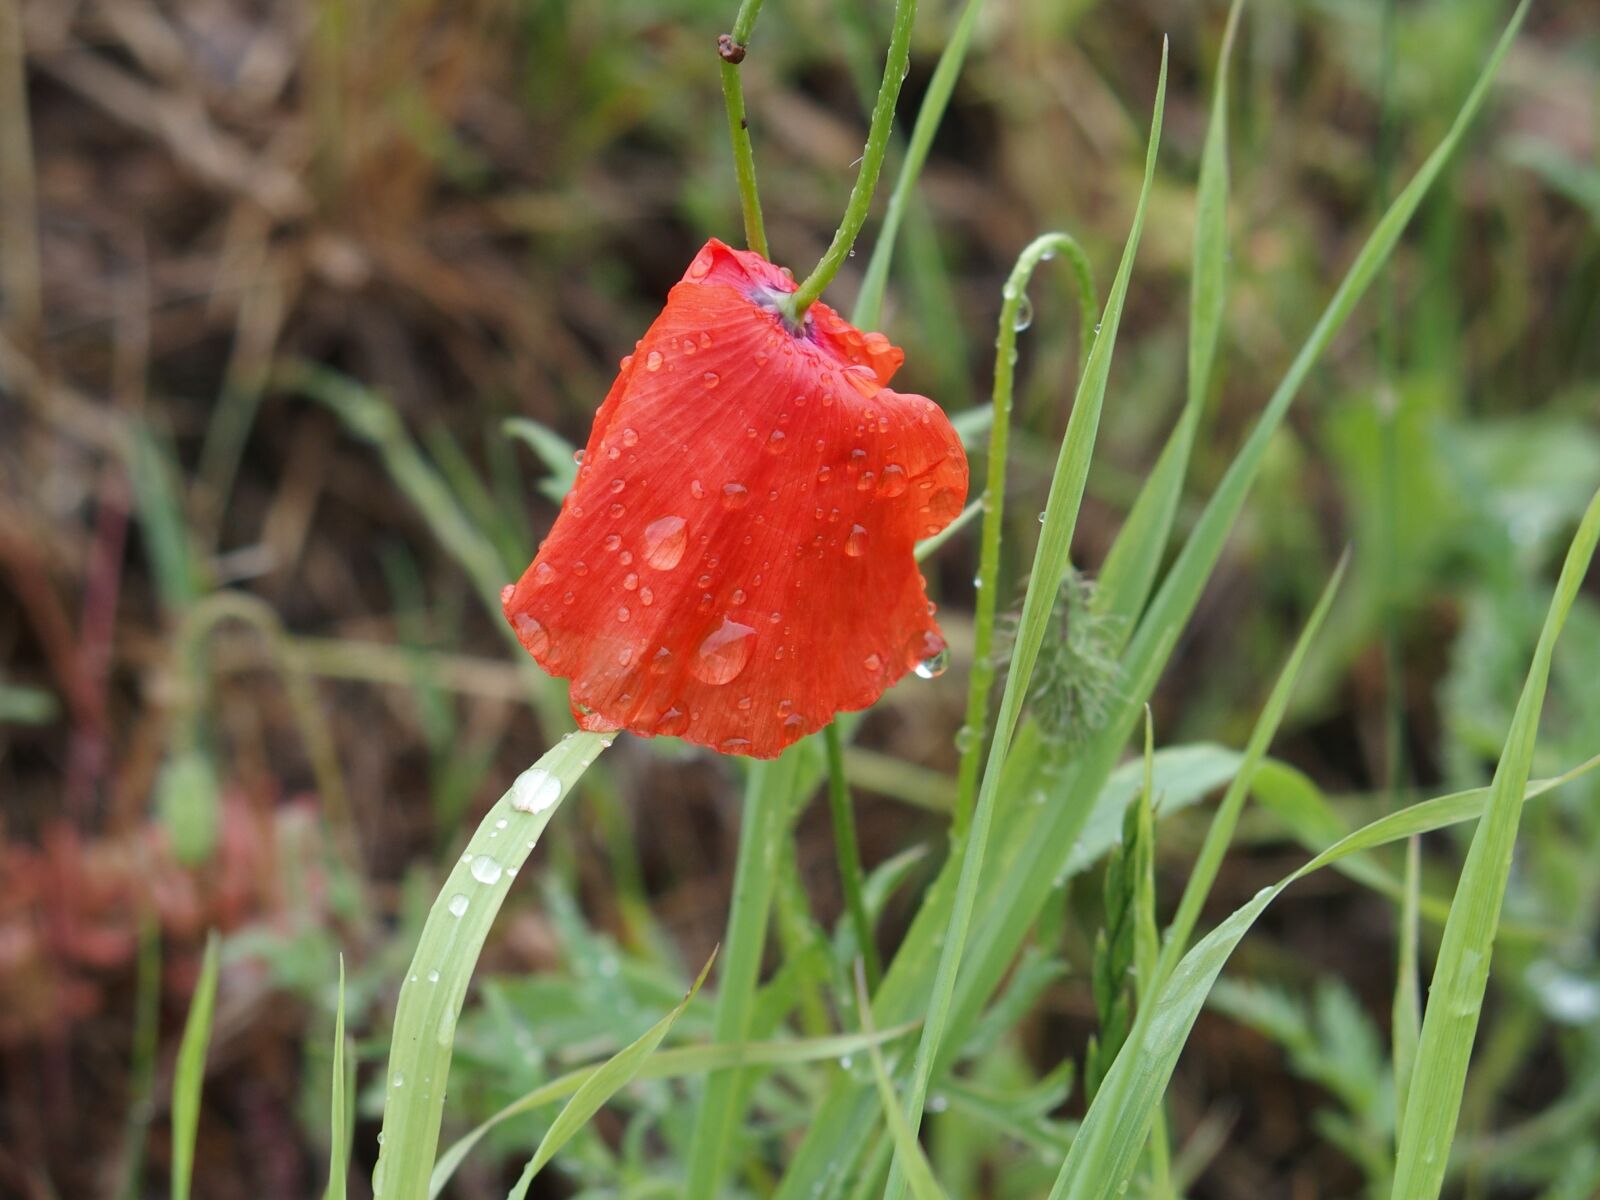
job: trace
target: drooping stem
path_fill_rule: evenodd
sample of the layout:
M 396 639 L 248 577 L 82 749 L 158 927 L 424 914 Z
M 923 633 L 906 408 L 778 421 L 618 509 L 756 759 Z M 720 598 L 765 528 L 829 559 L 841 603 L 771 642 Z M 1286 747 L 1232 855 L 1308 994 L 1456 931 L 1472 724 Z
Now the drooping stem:
M 844 216 L 824 257 L 789 298 L 785 307 L 791 321 L 797 322 L 831 282 L 848 256 L 867 217 L 890 137 L 896 103 L 909 62 L 911 33 L 917 9 L 916 0 L 897 0 L 884 73 L 870 123 L 868 138 Z
M 726 107 L 740 201 L 748 248 L 765 257 L 770 257 L 758 191 L 753 152 L 738 65 L 745 57 L 747 43 L 760 10 L 762 0 L 742 0 L 732 32 L 718 38 L 718 47 L 721 60 L 721 84 Z
M 1087 259 L 1076 240 L 1062 231 L 1041 236 L 1024 249 L 1003 289 L 992 396 L 994 415 L 990 435 L 985 488 L 981 501 L 983 518 L 975 601 L 973 659 L 960 752 L 957 797 L 952 816 L 952 836 L 958 840 L 967 832 L 977 791 L 990 698 L 997 669 L 992 657 L 997 605 L 1010 421 L 1014 389 L 1015 353 L 1019 322 L 1032 274 L 1039 264 L 1060 252 L 1067 257 L 1079 282 L 1079 298 L 1084 307 L 1080 318 L 1086 330 L 1099 308 Z
M 864 902 L 863 876 L 854 819 L 845 771 L 842 742 L 836 722 L 830 723 L 824 730 L 829 779 L 829 796 L 839 873 L 847 911 L 853 927 L 864 967 L 869 994 L 875 992 L 881 975 L 881 966 Z

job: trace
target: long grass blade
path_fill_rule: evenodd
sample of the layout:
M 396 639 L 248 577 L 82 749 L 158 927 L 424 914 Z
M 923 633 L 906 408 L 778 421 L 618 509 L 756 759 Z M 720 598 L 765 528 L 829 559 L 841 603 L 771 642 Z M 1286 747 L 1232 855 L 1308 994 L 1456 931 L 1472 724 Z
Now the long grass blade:
M 1275 885 L 1264 889 L 1215 928 L 1183 958 L 1152 1003 L 1140 1015 L 1126 1047 L 1086 1115 L 1049 1200 L 1108 1200 L 1126 1194 L 1118 1189 L 1129 1181 L 1155 1110 L 1186 1040 L 1212 986 L 1235 947 L 1274 899 L 1299 879 L 1356 854 L 1481 817 L 1489 808 L 1492 788 L 1480 788 L 1432 799 L 1398 810 L 1344 837 Z M 1537 798 L 1599 766 L 1599 757 L 1562 776 L 1529 784 L 1524 798 Z
M 220 939 L 213 930 L 208 937 L 194 994 L 186 1020 L 177 1058 L 173 1088 L 171 1142 L 172 1165 L 170 1194 L 173 1200 L 188 1200 L 191 1192 L 193 1166 L 206 1060 L 213 1023 L 219 968 Z
M 634 1077 L 640 1079 L 684 1078 L 730 1067 L 787 1066 L 839 1059 L 900 1039 L 917 1027 L 909 1022 L 874 1033 L 837 1035 L 814 1038 L 726 1045 L 716 1044 L 676 1047 L 658 1051 L 643 1063 Z M 491 1130 L 513 1118 L 573 1095 L 604 1064 L 595 1064 L 570 1071 L 521 1096 L 466 1133 L 438 1157 L 429 1189 L 430 1200 L 437 1197 L 466 1156 Z
M 906 1101 L 908 1125 L 917 1130 L 933 1071 L 949 1021 L 959 968 L 966 946 L 1006 758 L 1060 586 L 1070 563 L 1071 544 L 1098 428 L 1112 356 L 1153 179 L 1164 108 L 1168 45 L 1164 42 L 1144 175 L 1130 235 L 1103 313 L 1100 333 L 1082 376 L 1046 504 L 1044 520 L 987 761 L 964 850 L 943 949 L 940 954 Z M 903 1188 L 902 1177 L 892 1170 L 886 1200 L 898 1200 Z
M 1157 981 L 1166 977 L 1188 947 L 1190 937 L 1222 863 L 1259 766 L 1281 722 L 1305 657 L 1333 602 L 1349 562 L 1348 551 L 1341 558 L 1297 640 L 1267 700 L 1247 742 L 1243 760 L 1215 814 L 1190 873 L 1175 916 L 1167 932 L 1156 974 Z
M 1505 896 L 1555 643 L 1578 594 L 1600 538 L 1600 492 L 1595 493 L 1567 554 L 1490 790 L 1486 815 L 1478 824 L 1462 870 L 1433 973 L 1400 1131 L 1392 1193 L 1395 1200 L 1432 1200 L 1440 1193 L 1459 1115 L 1469 1058 L 1480 1019 L 1500 913 Z
M 902 1110 L 880 1048 L 874 1041 L 869 1046 L 870 1061 L 884 1116 L 894 1148 L 894 1161 L 905 1176 L 914 1200 L 946 1200 L 945 1194 L 938 1184 L 926 1155 Z M 864 1034 L 870 1037 L 873 1033 L 868 992 L 861 962 L 857 960 L 856 981 L 857 1010 L 861 1015 Z
M 757 762 L 750 769 L 726 936 L 724 964 L 719 977 L 713 1036 L 721 1043 L 741 1043 L 749 1038 L 754 997 L 765 947 L 778 864 L 793 816 L 798 767 L 805 749 L 803 742 L 772 762 Z M 740 1119 L 745 1091 L 740 1069 L 719 1070 L 708 1077 L 695 1124 L 686 1171 L 688 1195 L 715 1196 Z
M 345 1016 L 346 992 L 345 964 L 342 953 L 339 959 L 339 974 L 331 1075 L 329 1175 L 325 1196 L 326 1200 L 344 1200 L 347 1193 L 350 1127 L 349 1103 L 347 1094 Z
M 1170 536 L 1199 421 L 1209 389 L 1222 327 L 1227 285 L 1228 121 L 1228 79 L 1230 62 L 1244 0 L 1232 0 L 1218 61 L 1215 87 L 1200 167 L 1192 264 L 1186 400 L 1181 415 L 1101 568 L 1097 600 L 1126 638 L 1147 599 Z
M 632 1081 L 700 990 L 716 957 L 714 951 L 681 1002 L 641 1036 L 591 1073 L 578 1088 L 546 1133 L 509 1194 L 508 1200 L 523 1200 L 534 1177 L 610 1098 Z
M 612 739 L 605 735 L 577 733 L 568 735 L 520 776 L 489 810 L 441 888 L 429 914 L 399 997 L 387 1069 L 382 1140 L 373 1176 L 373 1197 L 388 1200 L 421 1200 L 426 1194 L 437 1145 L 456 1025 L 481 948 L 511 883 L 564 797 Z

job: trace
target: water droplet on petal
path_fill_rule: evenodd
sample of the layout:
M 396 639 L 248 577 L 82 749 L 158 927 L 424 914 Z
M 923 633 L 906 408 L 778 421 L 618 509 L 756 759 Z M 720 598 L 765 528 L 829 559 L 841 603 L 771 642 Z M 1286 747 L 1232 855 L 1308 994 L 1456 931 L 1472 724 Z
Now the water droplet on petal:
M 672 655 L 669 649 L 664 646 L 659 646 L 649 662 L 650 673 L 657 675 L 665 674 L 671 665 Z
M 875 673 L 881 669 L 882 665 L 882 659 L 876 654 L 869 654 L 863 661 L 863 665 L 867 671 Z
M 525 613 L 518 613 L 514 620 L 514 628 L 520 642 L 528 652 L 536 657 L 546 654 L 550 646 L 549 635 L 541 624 L 533 617 Z
M 724 616 L 719 627 L 706 637 L 697 650 L 691 671 L 695 677 L 708 684 L 721 685 L 730 682 L 742 672 L 750 660 L 754 647 L 754 629 Z
M 905 469 L 898 464 L 891 463 L 884 467 L 878 487 L 879 495 L 888 498 L 898 497 L 906 492 L 908 488 L 908 480 Z
M 617 610 L 617 619 L 619 623 L 625 623 L 631 618 L 631 613 L 628 607 L 624 606 L 619 606 Z
M 515 593 L 515 585 L 507 584 L 502 587 L 499 594 L 502 606 L 508 604 Z
M 657 570 L 669 570 L 675 567 L 682 558 L 687 542 L 686 524 L 683 518 L 674 515 L 660 518 L 645 527 L 643 545 L 644 562 Z
M 948 666 L 949 656 L 945 641 L 933 630 L 925 630 L 914 635 L 907 644 L 907 661 L 918 676 L 925 679 L 934 678 L 944 673 Z
M 698 279 L 704 278 L 708 273 L 712 264 L 712 252 L 708 249 L 702 249 L 691 263 L 688 269 L 689 278 Z
M 703 381 L 704 385 L 708 390 L 717 387 L 720 382 L 720 376 L 714 372 L 707 371 L 703 375 Z
M 623 578 L 623 586 L 625 590 L 633 591 L 637 589 L 639 584 L 639 578 L 636 573 L 630 572 Z
M 741 737 L 730 737 L 723 740 L 719 745 L 718 749 L 724 753 L 737 754 L 746 752 L 752 744 L 750 739 Z
M 534 570 L 534 579 L 537 586 L 547 586 L 553 582 L 556 576 L 554 569 L 547 563 L 538 563 Z
M 845 541 L 844 547 L 846 555 L 853 557 L 861 557 L 867 552 L 868 532 L 863 526 L 858 524 L 853 526 Z
M 632 447 L 637 445 L 639 441 L 639 435 L 637 431 L 630 427 L 626 427 L 622 430 L 621 439 L 624 446 Z
M 585 451 L 582 447 L 574 451 L 573 456 L 573 461 L 577 464 L 582 464 L 585 457 Z
M 702 499 L 706 496 L 706 491 L 702 484 L 697 478 L 691 481 L 690 489 L 693 499 Z
M 784 453 L 787 449 L 787 441 L 784 433 L 779 430 L 774 430 L 769 437 L 765 448 L 769 454 L 778 455 Z
M 657 734 L 668 736 L 679 736 L 687 730 L 689 723 L 689 716 L 682 710 L 674 706 L 668 708 L 661 716 L 656 723 L 653 731 Z
M 876 477 L 875 473 L 869 470 L 864 472 L 858 477 L 856 486 L 858 491 L 869 491 L 873 489 L 876 483 Z
M 748 490 L 742 483 L 730 482 L 722 487 L 722 504 L 725 509 L 736 510 L 743 508 L 748 502 L 749 496 Z
M 663 361 L 663 356 L 658 350 L 652 350 L 647 355 L 645 364 L 648 371 L 653 372 L 659 371 Z

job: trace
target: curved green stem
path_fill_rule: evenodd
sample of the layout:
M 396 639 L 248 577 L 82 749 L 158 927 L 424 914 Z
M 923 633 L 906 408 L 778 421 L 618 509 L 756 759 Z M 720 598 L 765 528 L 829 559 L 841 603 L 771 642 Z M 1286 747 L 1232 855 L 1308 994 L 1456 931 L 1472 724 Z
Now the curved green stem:
M 722 56 L 720 72 L 747 244 L 749 248 L 764 257 L 770 257 L 758 191 L 753 152 L 738 66 L 760 10 L 762 0 L 742 0 L 732 31 L 728 36 L 732 44 Z
M 785 308 L 790 319 L 797 322 L 831 282 L 847 257 L 867 217 L 889 140 L 896 103 L 909 62 L 911 33 L 917 9 L 916 0 L 897 0 L 883 78 L 875 105 L 859 172 L 848 201 L 845 214 L 826 253 L 796 291 L 789 296 Z
M 881 976 L 881 966 L 864 900 L 863 875 L 844 761 L 841 737 L 836 723 L 830 723 L 823 731 L 828 763 L 829 795 L 835 843 L 842 888 L 848 914 L 854 930 L 865 971 L 868 993 L 875 993 Z
M 1083 361 L 1093 337 L 1091 315 L 1100 310 L 1088 261 L 1078 241 L 1062 231 L 1042 235 L 1023 249 L 1003 290 L 992 394 L 994 417 L 990 435 L 986 482 L 981 504 L 983 515 L 979 570 L 976 582 L 973 663 L 970 678 L 952 827 L 953 838 L 963 837 L 969 824 L 977 789 L 982 753 L 982 731 L 987 725 L 989 698 L 996 672 L 992 651 L 997 602 L 1010 420 L 1013 397 L 1018 317 L 1026 300 L 1026 290 L 1036 266 L 1059 253 L 1065 255 L 1076 275 L 1085 336 Z

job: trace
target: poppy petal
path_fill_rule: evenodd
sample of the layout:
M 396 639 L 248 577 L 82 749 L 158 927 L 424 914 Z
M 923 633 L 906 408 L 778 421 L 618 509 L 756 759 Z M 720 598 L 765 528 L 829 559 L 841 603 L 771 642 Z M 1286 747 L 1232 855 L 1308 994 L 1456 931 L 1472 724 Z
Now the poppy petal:
M 677 736 L 727 752 L 769 757 L 844 711 L 870 706 L 898 677 L 945 648 L 912 553 L 915 541 L 940 531 L 963 507 L 969 471 L 958 437 L 932 401 L 883 386 L 904 357 L 879 334 L 862 334 L 819 302 L 793 333 L 775 304 L 794 282 L 765 259 L 712 241 L 700 252 L 621 372 L 599 410 L 575 485 L 532 565 L 505 597 L 505 613 L 525 646 L 548 671 L 571 680 L 570 701 L 582 726 Z

